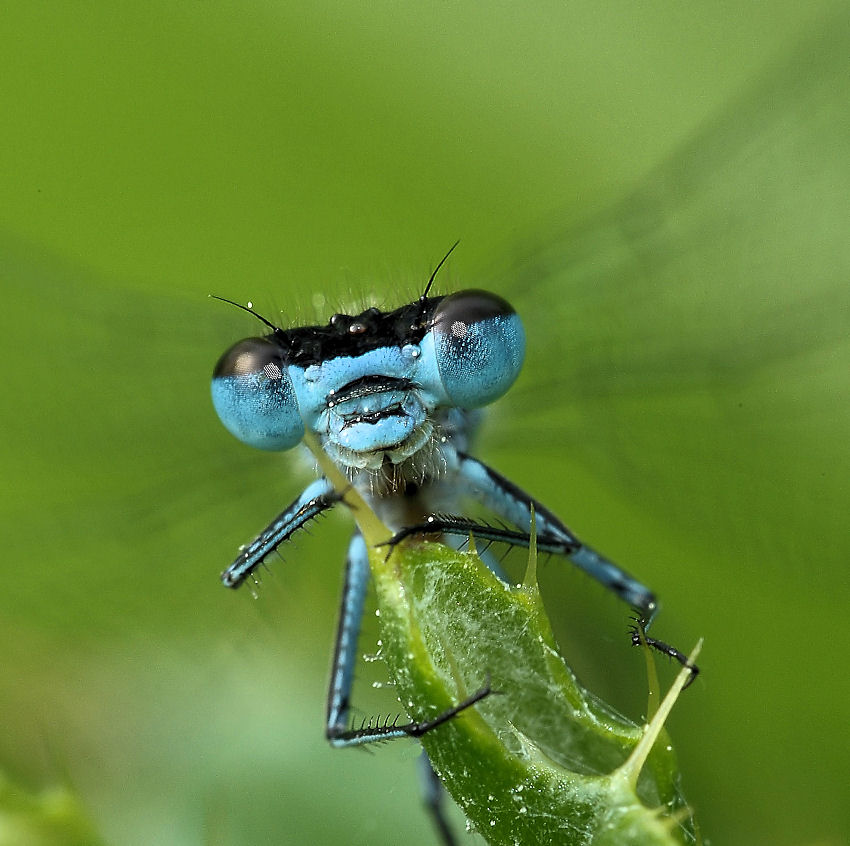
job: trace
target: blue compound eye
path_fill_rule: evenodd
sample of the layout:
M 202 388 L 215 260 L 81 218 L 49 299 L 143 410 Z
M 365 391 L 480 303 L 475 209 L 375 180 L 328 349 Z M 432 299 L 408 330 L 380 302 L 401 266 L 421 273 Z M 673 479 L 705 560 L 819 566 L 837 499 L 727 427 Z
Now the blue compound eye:
M 524 358 L 525 334 L 520 319 L 508 302 L 493 294 L 480 290 L 468 290 L 447 296 L 439 303 L 433 315 L 430 329 L 434 334 L 438 370 L 446 392 L 453 403 L 462 408 L 474 408 L 486 405 L 505 393 L 518 376 Z
M 250 338 L 239 342 L 225 352 L 215 367 L 212 382 L 212 398 L 215 409 L 223 424 L 236 438 L 253 447 L 268 450 L 286 450 L 296 445 L 305 433 L 293 388 L 284 363 L 280 347 L 272 341 L 262 338 Z

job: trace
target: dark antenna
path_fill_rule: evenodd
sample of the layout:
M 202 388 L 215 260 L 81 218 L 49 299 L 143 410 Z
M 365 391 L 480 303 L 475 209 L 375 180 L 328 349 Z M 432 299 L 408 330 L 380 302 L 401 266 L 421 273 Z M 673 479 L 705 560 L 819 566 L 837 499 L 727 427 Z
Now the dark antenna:
M 420 298 L 423 302 L 426 298 L 434 281 L 436 276 L 440 269 L 460 242 L 458 239 L 452 246 L 438 264 L 432 274 L 427 284 L 425 289 Z
M 252 304 L 249 302 L 248 306 L 241 305 L 241 304 L 220 296 L 209 294 L 210 297 L 229 304 L 249 313 L 258 319 L 275 332 L 280 331 L 280 328 L 276 326 L 260 314 L 253 310 Z

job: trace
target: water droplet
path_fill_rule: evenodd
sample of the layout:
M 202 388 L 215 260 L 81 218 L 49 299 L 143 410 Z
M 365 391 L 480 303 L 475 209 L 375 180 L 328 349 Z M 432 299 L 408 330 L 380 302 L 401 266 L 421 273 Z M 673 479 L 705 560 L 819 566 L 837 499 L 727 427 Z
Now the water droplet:
M 421 350 L 416 345 L 410 344 L 406 344 L 402 349 L 402 355 L 406 358 L 415 360 L 421 356 Z

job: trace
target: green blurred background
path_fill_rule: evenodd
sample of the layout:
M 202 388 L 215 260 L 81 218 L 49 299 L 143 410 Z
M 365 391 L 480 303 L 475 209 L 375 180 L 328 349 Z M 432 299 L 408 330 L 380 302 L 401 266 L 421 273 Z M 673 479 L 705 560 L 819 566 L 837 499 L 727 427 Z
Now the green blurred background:
M 450 244 L 461 238 L 439 287 L 488 286 L 509 297 L 527 321 L 530 353 L 525 375 L 488 424 L 480 455 L 559 511 L 576 529 L 654 586 L 665 604 L 655 632 L 685 649 L 704 635 L 703 675 L 678 706 L 671 725 L 690 797 L 710 843 L 833 845 L 848 842 L 850 684 L 847 680 L 850 322 L 850 128 L 847 113 L 850 30 L 842 3 L 477 3 L 19 2 L 5 3 L 0 38 L 0 335 L 4 343 L 0 723 L 0 770 L 25 789 L 70 782 L 110 844 L 434 843 L 418 801 L 413 744 L 384 745 L 374 753 L 329 751 L 323 740 L 324 696 L 348 521 L 335 515 L 270 566 L 257 600 L 221 589 L 216 576 L 237 549 L 293 497 L 307 478 L 290 457 L 253 453 L 225 434 L 210 408 L 207 379 L 220 352 L 258 326 L 206 294 L 247 301 L 281 322 L 326 317 L 337 304 L 369 299 L 392 306 L 415 294 Z M 627 611 L 599 589 L 552 562 L 543 568 L 543 590 L 566 652 L 588 684 L 637 719 L 645 696 L 640 657 L 626 646 Z M 363 664 L 359 695 L 365 710 L 394 711 L 378 664 Z M 0 844 L 26 842 L 0 824 Z M 361 646 L 373 650 L 377 629 L 369 625 Z

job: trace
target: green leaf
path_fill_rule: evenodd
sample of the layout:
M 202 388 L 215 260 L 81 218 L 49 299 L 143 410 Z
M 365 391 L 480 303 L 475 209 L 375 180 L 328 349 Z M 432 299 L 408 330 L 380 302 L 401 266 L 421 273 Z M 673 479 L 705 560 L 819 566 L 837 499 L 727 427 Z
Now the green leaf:
M 492 845 L 518 846 L 556 842 L 565 846 L 623 844 L 638 846 L 672 846 L 697 842 L 691 814 L 681 792 L 675 754 L 662 725 L 691 672 L 685 667 L 648 726 L 637 726 L 583 688 L 559 652 L 536 582 L 536 556 L 533 543 L 524 584 L 511 586 L 498 579 L 474 552 L 460 552 L 430 541 L 409 539 L 388 552 L 384 542 L 391 534 L 309 435 L 307 440 L 321 468 L 353 512 L 370 550 L 370 562 L 381 623 L 381 649 L 400 702 L 414 722 L 431 721 L 489 682 L 496 692 L 421 738 L 436 773 L 475 828 Z
M 582 688 L 558 650 L 534 578 L 519 586 L 506 586 L 472 553 L 463 553 L 427 541 L 398 548 L 388 559 L 380 547 L 371 558 L 382 625 L 382 651 L 401 702 L 414 721 L 431 720 L 478 689 L 489 676 L 495 693 L 421 739 L 437 773 L 475 828 L 492 844 L 681 844 L 694 842 L 693 828 L 678 823 L 691 817 L 680 790 L 675 756 L 661 725 L 676 693 L 649 728 L 639 728 Z M 646 732 L 649 738 L 646 749 L 638 748 Z M 684 669 L 679 687 L 690 674 Z

